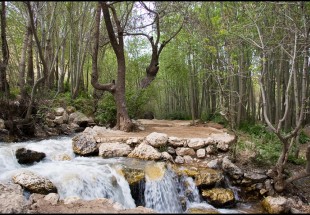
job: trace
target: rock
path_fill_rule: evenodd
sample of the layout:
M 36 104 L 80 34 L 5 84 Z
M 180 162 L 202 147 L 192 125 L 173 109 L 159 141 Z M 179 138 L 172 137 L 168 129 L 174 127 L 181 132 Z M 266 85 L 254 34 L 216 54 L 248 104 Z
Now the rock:
M 119 173 L 124 176 L 129 185 L 137 184 L 141 182 L 145 178 L 145 174 L 144 170 L 136 168 L 136 169 L 123 166 L 122 168 L 117 170 L 118 172 Z
M 252 172 L 246 172 L 248 173 L 244 173 L 244 178 L 242 180 L 242 184 L 257 183 L 265 181 L 267 178 L 267 176 L 266 175 Z
M 20 214 L 27 213 L 27 208 L 29 204 L 29 202 L 24 198 L 23 194 L 23 190 L 21 186 L 17 184 L 7 183 L 9 184 L 4 184 L 0 183 L 0 213 L 3 214 Z
M 64 119 L 63 116 L 56 116 L 54 120 L 53 121 L 55 124 L 60 125 L 64 123 Z
M 146 165 L 144 170 L 145 172 L 145 176 L 147 181 L 161 180 L 164 176 L 166 171 L 165 163 L 163 162 L 153 162 Z
M 202 189 L 202 197 L 208 201 L 211 204 L 216 207 L 226 207 L 231 206 L 234 204 L 235 200 L 234 194 L 232 190 L 231 189 L 217 188 L 212 188 L 214 189 L 206 190 Z
M 241 179 L 243 176 L 243 171 L 237 166 L 231 162 L 228 158 L 228 156 L 225 156 L 222 161 L 222 169 L 232 177 L 235 179 Z
M 205 140 L 204 138 L 191 138 L 187 143 L 187 147 L 191 148 L 196 150 L 197 149 L 203 148 L 205 146 L 205 142 L 209 140 Z
M 170 146 L 169 147 L 168 145 L 167 150 L 168 153 L 173 155 L 177 153 L 176 152 L 174 148 Z
M 210 137 L 213 141 L 214 142 L 218 144 L 219 143 L 224 143 L 229 145 L 235 142 L 236 140 L 235 136 L 233 135 L 231 135 L 227 133 L 212 133 L 210 136 Z
M 142 143 L 138 145 L 140 146 L 135 147 L 135 148 L 128 156 L 128 157 L 135 158 L 143 159 L 148 160 L 157 160 L 161 158 L 161 153 L 156 150 L 155 148 L 150 145 L 143 143 Z
M 106 158 L 115 157 L 123 157 L 128 155 L 132 150 L 129 145 L 122 143 L 101 143 L 99 147 L 99 156 Z
M 172 136 L 168 138 L 168 145 L 175 147 L 183 147 L 185 142 L 187 141 L 184 139 L 183 139 L 176 137 Z
M 41 152 L 39 152 L 23 148 L 20 148 L 16 150 L 15 155 L 18 161 L 18 163 L 23 164 L 31 164 L 35 162 L 39 162 L 40 161 L 46 157 L 45 153 Z
M 71 123 L 72 123 L 72 122 L 77 124 L 81 127 L 87 127 L 88 125 L 89 124 L 94 122 L 93 119 L 88 117 L 82 113 L 78 111 L 74 112 L 69 115 L 69 121 L 67 122 Z
M 58 203 L 60 196 L 56 193 L 51 193 L 47 194 L 44 198 L 44 200 L 49 201 L 52 205 L 56 205 Z
M 221 160 L 219 159 L 215 159 L 213 160 L 212 160 L 207 163 L 207 167 L 214 169 L 219 169 L 221 164 Z
M 206 150 L 204 149 L 198 149 L 196 152 L 198 158 L 204 158 L 206 154 Z
M 137 137 L 133 137 L 129 138 L 126 142 L 126 144 L 127 144 L 132 147 L 134 147 L 143 141 L 139 138 Z
M 224 177 L 221 171 L 208 168 L 203 168 L 205 169 L 201 169 L 195 179 L 195 183 L 197 187 L 212 187 L 216 184 L 221 182 L 224 178 Z
M 54 120 L 56 116 L 55 115 L 54 113 L 50 112 L 49 111 L 46 115 L 46 119 Z
M 72 145 L 74 153 L 85 156 L 90 155 L 97 154 L 99 151 L 98 146 L 99 148 L 99 146 L 96 141 L 93 134 L 91 132 L 89 133 L 84 132 L 79 134 L 72 138 Z
M 212 145 L 208 145 L 206 148 L 206 153 L 209 154 L 215 154 L 217 150 L 218 149 L 214 146 L 216 145 L 210 144 Z
M 195 156 L 196 154 L 194 150 L 195 149 L 184 147 L 179 147 L 177 148 L 176 149 L 176 154 L 180 156 L 190 155 L 191 156 Z
M 152 132 L 152 133 L 147 136 L 146 136 L 145 140 L 152 146 L 156 148 L 163 146 L 165 146 L 167 143 L 168 139 L 168 135 L 163 133 Z
M 14 183 L 18 184 L 25 188 L 31 192 L 42 194 L 55 193 L 57 193 L 57 189 L 53 183 L 48 179 L 44 178 L 33 173 L 26 171 L 28 172 L 24 172 L 14 175 L 12 178 Z
M 79 199 L 80 201 L 80 197 L 76 196 L 68 196 L 70 197 L 66 197 L 64 200 L 64 203 L 65 205 L 73 203 L 78 201 Z
M 72 106 L 67 106 L 66 108 L 66 112 L 70 115 L 72 113 L 76 111 L 76 108 Z
M 68 114 L 65 110 L 62 116 L 63 118 L 63 123 L 68 123 L 69 117 L 69 115 Z
M 275 214 L 288 213 L 290 209 L 288 202 L 286 198 L 281 196 L 277 197 L 268 196 L 261 202 L 264 209 L 270 214 Z
M 5 129 L 5 121 L 2 119 L 0 119 L 0 129 Z
M 163 159 L 167 161 L 174 162 L 173 159 L 173 157 L 167 152 L 163 152 L 161 153 L 162 159 Z
M 55 117 L 56 116 L 62 116 L 65 111 L 64 108 L 60 107 L 58 108 L 54 108 Z
M 227 143 L 223 142 L 219 142 L 217 145 L 217 149 L 221 150 L 219 151 L 227 152 L 229 149 L 229 145 Z
M 175 163 L 179 164 L 183 164 L 184 162 L 184 158 L 183 157 L 178 155 L 177 157 L 176 155 L 175 162 Z
M 193 162 L 193 160 L 191 156 L 187 155 L 186 155 L 182 158 L 184 158 L 184 163 L 188 164 Z

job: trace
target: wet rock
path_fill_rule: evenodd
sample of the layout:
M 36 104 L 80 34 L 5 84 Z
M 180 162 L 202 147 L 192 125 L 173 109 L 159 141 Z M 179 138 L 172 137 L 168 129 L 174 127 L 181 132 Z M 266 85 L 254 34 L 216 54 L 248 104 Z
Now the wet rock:
M 288 213 L 290 209 L 288 202 L 286 198 L 281 196 L 277 197 L 268 196 L 261 202 L 264 209 L 270 214 L 275 214 Z
M 27 208 L 30 203 L 24 198 L 23 194 L 23 190 L 21 186 L 17 184 L 7 183 L 9 184 L 1 184 L 0 182 L 0 213 L 3 214 L 17 214 L 21 213 L 22 214 L 27 212 Z
M 198 175 L 196 176 L 195 181 L 196 186 L 203 187 L 212 187 L 216 184 L 221 182 L 224 178 L 222 171 L 212 169 L 208 168 L 204 168 L 200 170 Z
M 166 170 L 166 168 L 165 163 L 161 162 L 155 162 L 153 163 L 147 164 L 145 167 L 145 176 L 147 181 L 150 181 L 159 180 L 163 178 L 165 174 Z
M 216 207 L 226 207 L 233 206 L 235 202 L 235 199 L 233 191 L 231 189 L 217 188 L 212 188 L 214 189 L 206 190 L 202 189 L 202 197 L 208 201 L 211 204 Z
M 184 147 L 179 147 L 177 148 L 176 149 L 176 154 L 180 156 L 190 155 L 191 156 L 195 156 L 196 154 L 194 150 L 195 149 Z
M 57 193 L 57 189 L 53 183 L 48 179 L 47 179 L 35 174 L 35 173 L 30 172 L 26 171 L 28 172 L 24 172 L 14 175 L 12 178 L 14 183 L 18 184 L 30 191 L 30 192 L 42 194 L 55 193 Z
M 128 157 L 135 158 L 137 158 L 147 160 L 157 160 L 161 158 L 161 153 L 156 150 L 155 148 L 150 145 L 143 143 L 142 143 L 138 145 L 140 146 L 135 147 L 135 148 L 129 155 L 128 153 Z
M 145 178 L 145 174 L 144 170 L 140 169 L 128 168 L 130 167 L 123 166 L 122 168 L 118 169 L 118 173 L 119 173 L 124 176 L 129 185 L 132 185 L 140 183 Z
M 102 143 L 99 147 L 99 156 L 106 158 L 115 157 L 124 157 L 128 155 L 132 150 L 129 145 L 123 143 L 119 143 L 115 142 L 117 143 Z
M 153 132 L 147 136 L 146 137 L 145 139 L 147 143 L 156 148 L 163 146 L 165 146 L 167 143 L 168 139 L 168 135 L 163 133 Z
M 25 148 L 20 148 L 16 150 L 15 155 L 18 161 L 18 163 L 23 164 L 31 164 L 35 162 L 39 162 L 40 161 L 46 157 L 45 153 L 27 149 Z

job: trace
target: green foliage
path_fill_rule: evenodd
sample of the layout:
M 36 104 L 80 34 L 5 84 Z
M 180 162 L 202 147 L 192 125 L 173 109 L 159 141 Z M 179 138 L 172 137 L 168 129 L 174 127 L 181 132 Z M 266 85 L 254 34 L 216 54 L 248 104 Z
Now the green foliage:
M 165 118 L 171 120 L 189 120 L 191 119 L 190 115 L 189 115 L 184 111 L 174 111 L 176 112 L 166 114 Z
M 98 102 L 98 108 L 95 116 L 95 120 L 102 124 L 107 125 L 114 126 L 116 123 L 116 116 L 117 110 L 113 95 L 109 93 L 107 94 L 105 94 L 103 98 Z
M 299 136 L 299 142 L 300 144 L 304 144 L 310 142 L 310 138 L 303 132 L 305 131 L 302 131 Z

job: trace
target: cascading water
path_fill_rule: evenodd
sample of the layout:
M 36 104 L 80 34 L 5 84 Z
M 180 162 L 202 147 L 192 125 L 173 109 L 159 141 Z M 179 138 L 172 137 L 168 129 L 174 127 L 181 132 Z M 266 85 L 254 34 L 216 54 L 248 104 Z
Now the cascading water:
M 178 176 L 169 166 L 162 162 L 146 161 L 136 159 L 124 158 L 116 158 L 104 159 L 100 157 L 83 157 L 75 156 L 72 149 L 72 141 L 70 137 L 62 137 L 40 141 L 31 141 L 20 143 L 0 143 L 0 183 L 5 183 L 12 180 L 12 177 L 18 173 L 28 170 L 48 179 L 56 186 L 60 199 L 64 199 L 70 196 L 76 196 L 85 200 L 90 200 L 98 198 L 108 198 L 123 205 L 126 208 L 132 208 L 136 207 L 129 185 L 122 174 L 118 170 L 119 164 L 140 169 L 144 169 L 145 177 L 139 184 L 137 194 L 141 199 L 136 200 L 137 204 L 146 207 L 151 208 L 160 213 L 187 213 L 189 209 L 193 208 L 212 209 L 220 213 L 235 213 L 239 211 L 228 209 L 216 209 L 211 205 L 201 199 L 198 189 L 195 184 L 193 178 L 184 175 Z M 15 151 L 22 147 L 36 151 L 45 153 L 46 157 L 39 162 L 31 165 L 23 165 L 18 163 L 15 155 Z M 233 188 L 227 180 L 226 185 Z

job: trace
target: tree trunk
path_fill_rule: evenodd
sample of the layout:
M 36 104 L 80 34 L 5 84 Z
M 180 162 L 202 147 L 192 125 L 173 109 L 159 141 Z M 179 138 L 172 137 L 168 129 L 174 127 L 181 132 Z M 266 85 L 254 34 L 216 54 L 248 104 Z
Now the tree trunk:
M 8 98 L 10 93 L 9 86 L 6 76 L 6 71 L 9 59 L 9 51 L 6 36 L 6 8 L 5 1 L 2 1 L 1 4 L 1 15 L 0 13 L 1 19 L 1 29 L 2 55 L 3 60 L 0 63 L 0 92 L 4 93 L 5 97 Z

